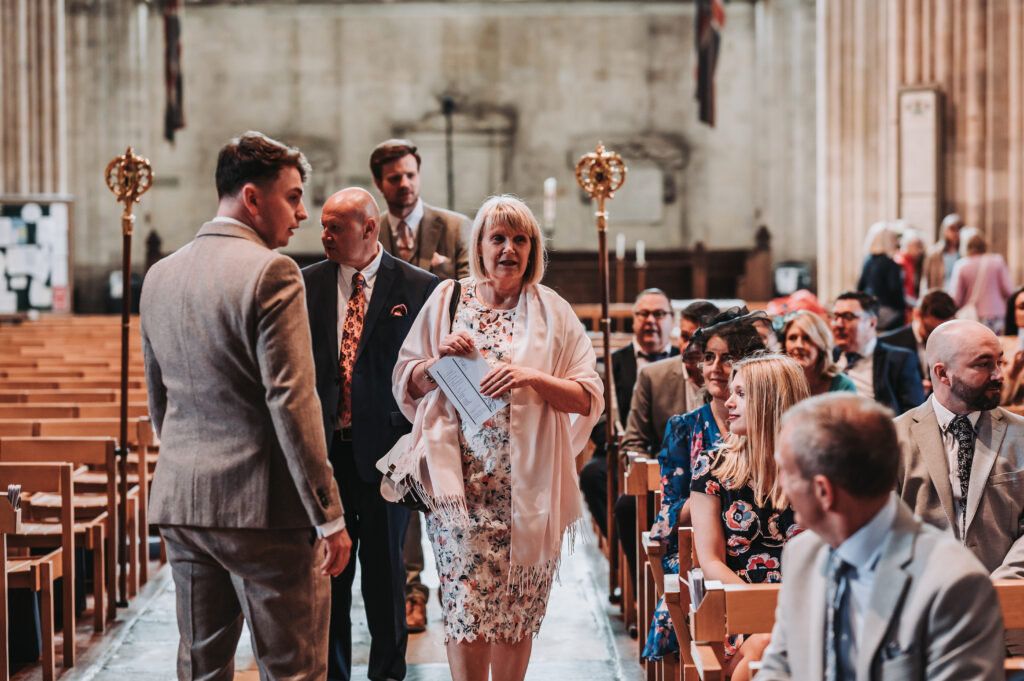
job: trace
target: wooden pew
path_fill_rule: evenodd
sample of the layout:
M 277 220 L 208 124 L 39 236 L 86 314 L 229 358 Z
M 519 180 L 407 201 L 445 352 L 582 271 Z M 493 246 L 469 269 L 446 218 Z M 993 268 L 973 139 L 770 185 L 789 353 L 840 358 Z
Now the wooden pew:
M 3 625 L 0 630 L 4 634 L 0 662 L 0 678 L 8 680 L 7 617 L 7 590 L 12 587 L 41 592 L 42 672 L 44 681 L 52 681 L 55 677 L 55 657 L 53 603 L 54 582 L 63 576 L 62 609 L 63 667 L 72 667 L 75 661 L 74 526 L 72 503 L 73 493 L 72 468 L 71 464 L 10 464 L 0 463 L 0 489 L 6 491 L 9 484 L 21 484 L 23 492 L 56 492 L 65 503 L 58 525 L 27 522 L 11 506 L 5 494 L 0 497 L 0 542 L 0 557 L 3 563 L 3 581 L 0 585 Z M 8 556 L 8 541 L 11 548 L 42 546 L 55 549 L 43 556 Z
M 109 475 L 101 507 L 97 507 L 96 500 L 88 495 L 75 495 L 76 524 L 75 534 L 80 546 L 94 551 L 94 564 L 98 569 L 94 576 L 94 587 L 97 598 L 94 610 L 94 626 L 99 632 L 103 627 L 101 612 L 103 600 L 101 583 L 105 581 L 105 589 L 107 596 L 107 619 L 113 619 L 116 615 L 115 591 L 117 562 L 115 443 L 114 438 L 44 438 L 38 437 L 28 438 L 6 437 L 0 439 L 0 462 L 36 463 L 47 462 L 66 462 L 78 466 L 93 466 L 102 468 Z M 96 543 L 98 539 L 105 539 L 104 543 Z
M 995 588 L 999 599 L 1003 615 L 1005 630 L 1017 630 L 1024 629 L 1024 580 L 1015 580 L 1003 579 L 994 581 Z M 1008 657 L 1004 664 L 1004 669 L 1007 679 L 1024 671 L 1024 657 Z

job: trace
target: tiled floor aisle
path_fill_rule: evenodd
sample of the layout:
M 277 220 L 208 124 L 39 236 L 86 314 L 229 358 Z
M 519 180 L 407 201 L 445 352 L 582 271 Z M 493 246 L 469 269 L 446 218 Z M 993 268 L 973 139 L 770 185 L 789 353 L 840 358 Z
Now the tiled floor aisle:
M 555 585 L 543 627 L 535 645 L 527 677 L 528 681 L 640 681 L 644 676 L 635 659 L 635 641 L 626 637 L 616 609 L 606 605 L 606 563 L 591 539 L 572 554 L 564 554 L 560 582 Z M 101 642 L 97 640 L 70 671 L 58 668 L 58 681 L 173 681 L 177 640 L 173 586 L 167 568 L 159 571 L 130 609 L 124 610 Z M 436 595 L 437 577 L 433 572 L 431 559 L 424 581 L 433 591 L 427 632 L 410 637 L 407 681 L 438 681 L 449 678 Z M 354 680 L 365 679 L 369 641 L 362 604 L 357 595 L 353 613 Z M 236 657 L 236 680 L 257 681 L 258 676 L 245 632 Z M 37 667 L 15 674 L 14 681 L 38 681 L 42 677 Z M 79 627 L 83 639 L 89 639 L 89 629 Z

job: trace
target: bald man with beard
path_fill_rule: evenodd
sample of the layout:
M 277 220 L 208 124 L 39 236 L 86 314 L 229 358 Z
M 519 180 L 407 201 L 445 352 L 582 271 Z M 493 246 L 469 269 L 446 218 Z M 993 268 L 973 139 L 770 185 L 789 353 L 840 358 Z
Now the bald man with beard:
M 974 321 L 954 320 L 942 324 L 929 336 L 925 355 L 933 377 L 933 394 L 925 403 L 895 419 L 901 447 L 897 486 L 900 497 L 927 523 L 950 532 L 978 557 L 994 579 L 1024 579 L 1024 418 L 998 407 L 1003 380 L 999 362 L 1003 353 L 999 338 L 984 326 Z M 1024 636 L 1008 637 L 1011 654 L 1024 654 Z
M 322 407 L 323 426 L 352 544 L 352 553 L 360 562 L 362 592 L 371 639 L 367 676 L 372 680 L 403 679 L 406 671 L 405 571 L 402 556 L 402 542 L 409 519 L 409 510 L 384 501 L 379 492 L 381 477 L 374 464 L 412 427 L 399 410 L 391 392 L 391 375 L 402 344 L 414 319 L 438 282 L 438 277 L 389 255 L 378 242 L 380 218 L 373 196 L 361 188 L 347 188 L 329 197 L 321 212 L 322 241 L 327 259 L 303 269 L 315 368 L 316 388 Z M 349 681 L 351 673 L 351 589 L 356 570 L 353 559 L 341 574 L 331 580 L 331 601 L 327 681 Z

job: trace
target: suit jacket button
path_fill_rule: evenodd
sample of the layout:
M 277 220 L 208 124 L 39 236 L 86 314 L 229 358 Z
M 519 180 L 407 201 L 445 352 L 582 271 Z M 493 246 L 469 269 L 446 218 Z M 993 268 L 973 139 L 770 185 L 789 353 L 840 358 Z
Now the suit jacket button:
M 326 492 L 321 488 L 317 490 L 317 496 L 320 503 L 323 507 L 327 507 L 329 502 Z

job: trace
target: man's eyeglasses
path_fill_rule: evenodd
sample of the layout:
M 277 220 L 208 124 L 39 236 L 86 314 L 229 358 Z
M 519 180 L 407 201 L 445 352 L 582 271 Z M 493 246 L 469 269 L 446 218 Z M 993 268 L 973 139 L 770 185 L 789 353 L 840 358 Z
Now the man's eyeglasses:
M 652 317 L 656 320 L 660 320 L 672 314 L 670 311 L 662 310 L 634 310 L 634 316 L 643 319 L 648 317 Z
M 848 323 L 852 323 L 857 319 L 865 316 L 865 313 L 844 312 L 842 313 L 833 313 L 829 315 L 830 320 L 835 321 L 840 320 Z
M 711 366 L 718 362 L 721 368 L 726 371 L 731 370 L 732 365 L 735 360 L 729 353 L 717 354 L 708 351 L 703 354 L 701 358 L 701 364 L 704 366 Z

